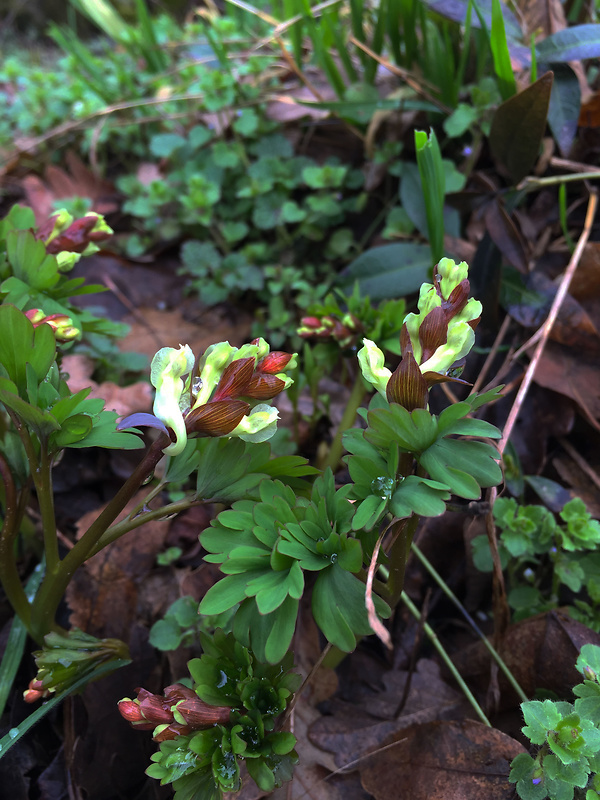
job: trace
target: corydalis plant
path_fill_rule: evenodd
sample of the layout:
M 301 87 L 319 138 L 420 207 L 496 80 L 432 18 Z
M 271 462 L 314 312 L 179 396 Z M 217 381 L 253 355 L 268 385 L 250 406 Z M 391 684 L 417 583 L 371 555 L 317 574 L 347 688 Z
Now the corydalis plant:
M 419 313 L 408 314 L 402 326 L 400 340 L 402 361 L 393 374 L 384 365 L 384 353 L 371 341 L 366 339 L 358 357 L 364 377 L 391 403 L 398 403 L 410 411 L 419 408 L 426 408 L 429 388 L 436 383 L 444 381 L 459 381 L 458 375 L 452 373 L 452 366 L 467 355 L 475 341 L 475 330 L 481 315 L 482 307 L 479 301 L 469 297 L 468 266 L 464 261 L 457 265 L 452 259 L 444 258 L 437 264 L 433 284 L 422 284 L 418 303 Z
M 287 388 L 293 381 L 285 372 L 294 368 L 296 363 L 295 355 L 277 351 L 271 352 L 267 341 L 259 338 L 237 349 L 226 342 L 210 345 L 196 364 L 193 352 L 187 344 L 178 348 L 163 348 L 155 354 L 151 367 L 151 381 L 156 390 L 153 415 L 135 414 L 122 420 L 121 426 L 146 425 L 157 428 L 166 434 L 169 428 L 175 440 L 164 449 L 165 454 L 175 456 L 183 452 L 189 436 L 234 436 L 252 442 L 266 441 L 275 434 L 278 412 L 268 402 Z

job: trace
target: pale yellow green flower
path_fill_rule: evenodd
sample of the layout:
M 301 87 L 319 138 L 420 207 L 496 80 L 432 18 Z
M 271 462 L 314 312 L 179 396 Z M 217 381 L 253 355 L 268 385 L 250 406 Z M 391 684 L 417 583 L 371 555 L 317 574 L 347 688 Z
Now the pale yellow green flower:
M 262 442 L 271 438 L 275 433 L 277 429 L 277 421 L 279 417 L 277 409 L 267 404 L 259 404 L 252 409 L 249 415 L 245 416 L 234 430 L 229 435 L 238 437 L 245 441 L 252 442 Z
M 389 369 L 385 367 L 385 358 L 384 354 L 378 346 L 371 340 L 364 338 L 363 341 L 364 345 L 358 353 L 359 364 L 364 378 L 368 382 L 384 397 L 386 397 L 386 387 L 392 373 Z
M 154 415 L 175 432 L 176 439 L 163 451 L 172 457 L 183 451 L 187 440 L 187 436 L 184 418 L 180 403 L 181 396 L 185 386 L 183 378 L 193 370 L 194 362 L 194 356 L 189 345 L 183 345 L 178 349 L 167 347 L 158 351 L 154 357 L 151 366 L 151 383 L 157 389 L 153 409 Z

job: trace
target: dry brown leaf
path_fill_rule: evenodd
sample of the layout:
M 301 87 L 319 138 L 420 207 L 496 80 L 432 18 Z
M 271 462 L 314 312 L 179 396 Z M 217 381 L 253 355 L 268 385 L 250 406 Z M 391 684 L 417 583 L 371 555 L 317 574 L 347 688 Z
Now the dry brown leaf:
M 544 350 L 534 377 L 535 382 L 539 385 L 569 397 L 576 402 L 585 418 L 592 423 L 596 420 L 600 420 L 600 371 L 597 358 L 573 348 L 568 348 L 551 343 Z
M 384 691 L 378 693 L 368 692 L 354 698 L 353 703 L 335 700 L 331 703 L 331 716 L 323 717 L 314 723 L 309 734 L 310 741 L 316 746 L 334 753 L 337 767 L 343 767 L 361 758 L 370 751 L 380 746 L 388 737 L 417 723 L 460 716 L 465 712 L 465 697 L 441 679 L 438 666 L 432 661 L 422 658 L 412 676 L 407 700 L 400 717 L 394 716 L 402 698 L 408 672 L 390 671 L 383 676 Z
M 67 590 L 67 601 L 71 610 L 70 624 L 94 635 L 117 637 L 127 642 L 130 636 L 130 628 L 136 622 L 139 587 L 155 563 L 156 554 L 163 549 L 169 525 L 169 520 L 154 520 L 125 535 L 90 559 L 77 571 Z M 81 537 L 104 508 L 91 511 L 77 522 L 77 537 Z M 148 492 L 143 491 L 136 496 L 119 516 L 117 520 L 122 519 L 140 503 Z
M 115 198 L 115 189 L 111 183 L 94 175 L 73 151 L 68 151 L 66 155 L 67 170 L 53 165 L 46 166 L 43 180 L 32 174 L 25 176 L 22 181 L 28 205 L 33 209 L 38 226 L 52 214 L 54 202 L 63 198 L 86 197 L 92 199 L 92 210 L 103 215 L 115 212 L 120 207 Z
M 510 626 L 499 649 L 501 656 L 519 684 L 528 696 L 532 696 L 537 689 L 547 689 L 557 693 L 560 697 L 571 698 L 572 687 L 579 682 L 581 677 L 574 666 L 581 648 L 586 643 L 600 644 L 600 635 L 560 611 L 552 611 L 522 621 Z M 479 690 L 486 691 L 490 673 L 490 655 L 482 642 L 476 643 L 453 654 L 453 662 L 460 673 L 469 683 L 474 682 Z M 502 692 L 501 709 L 514 708 L 518 700 L 501 674 L 500 685 Z
M 504 733 L 472 720 L 435 722 L 414 726 L 394 736 L 388 747 L 373 754 L 359 766 L 364 788 L 378 800 L 466 800 L 507 800 L 514 797 L 514 786 L 508 782 L 510 763 L 517 754 L 524 751 L 522 745 Z
M 236 319 L 222 315 L 215 310 L 205 312 L 199 323 L 185 319 L 179 310 L 166 311 L 154 308 L 142 308 L 138 308 L 138 316 L 124 319 L 131 327 L 130 331 L 120 343 L 121 350 L 140 352 L 152 358 L 159 347 L 177 347 L 181 344 L 188 344 L 197 356 L 211 344 L 226 340 L 237 347 L 250 338 L 250 318 L 239 314 Z

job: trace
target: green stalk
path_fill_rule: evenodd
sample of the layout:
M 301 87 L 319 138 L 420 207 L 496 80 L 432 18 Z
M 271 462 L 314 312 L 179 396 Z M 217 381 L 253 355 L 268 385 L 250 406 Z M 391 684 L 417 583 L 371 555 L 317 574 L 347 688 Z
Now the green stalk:
M 475 712 L 482 722 L 487 726 L 492 727 L 490 722 L 479 704 L 462 677 L 450 658 L 447 652 L 439 640 L 436 634 L 429 624 L 425 622 L 423 628 L 428 637 L 469 701 Z M 418 609 L 412 602 L 406 593 L 402 591 L 401 599 L 415 618 L 420 621 L 421 615 Z
M 529 699 L 516 680 L 508 667 L 498 652 L 493 646 L 489 640 L 483 633 L 459 600 L 447 584 L 422 552 L 418 546 L 413 541 L 411 548 L 417 557 L 441 589 L 458 608 L 474 631 L 479 637 L 499 667 L 522 702 L 527 702 Z
M 181 500 L 144 513 L 139 513 L 109 527 L 98 541 L 91 555 L 95 555 L 107 546 L 115 541 L 125 534 L 151 521 L 178 514 L 194 506 L 199 505 L 204 501 L 198 500 L 193 497 L 189 497 Z
M 334 472 L 340 460 L 343 450 L 343 445 L 342 438 L 345 431 L 352 427 L 355 421 L 357 412 L 362 403 L 365 393 L 365 388 L 360 370 L 357 375 L 347 404 L 343 414 L 342 419 L 332 442 L 326 459 L 322 467 L 325 471 L 329 466 Z
M 41 642 L 45 634 L 53 628 L 56 612 L 67 587 L 77 568 L 83 564 L 95 551 L 98 543 L 103 535 L 153 471 L 163 455 L 163 451 L 170 441 L 163 433 L 150 447 L 143 458 L 129 478 L 88 529 L 61 562 L 57 564 L 52 572 L 48 571 L 33 603 L 31 626 L 31 632 L 36 641 Z
M 399 520 L 393 524 L 392 529 L 395 537 L 389 553 L 389 576 L 387 584 L 388 600 L 392 608 L 396 607 L 400 601 L 403 591 L 406 568 L 412 541 L 420 519 L 418 515 L 413 514 L 410 518 Z
M 45 556 L 47 568 L 52 571 L 56 568 L 59 562 L 59 556 L 53 491 L 50 459 L 46 445 L 42 441 L 41 448 L 39 470 L 35 470 L 32 475 L 36 491 L 42 524 Z

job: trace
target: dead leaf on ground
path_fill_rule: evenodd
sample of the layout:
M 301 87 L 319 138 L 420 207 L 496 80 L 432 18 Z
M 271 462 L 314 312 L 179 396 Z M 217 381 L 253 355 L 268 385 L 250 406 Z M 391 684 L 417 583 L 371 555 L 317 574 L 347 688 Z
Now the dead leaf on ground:
M 105 409 L 115 411 L 121 417 L 137 411 L 150 411 L 153 400 L 153 389 L 147 381 L 141 381 L 122 387 L 111 381 L 106 381 L 100 384 L 91 379 L 94 367 L 94 361 L 85 355 L 75 354 L 63 357 L 62 370 L 69 375 L 67 382 L 70 390 L 74 393 L 86 388 L 92 387 L 89 397 L 105 399 Z
M 597 360 L 591 357 L 589 353 L 582 353 L 575 348 L 568 348 L 555 344 L 550 344 L 545 348 L 535 373 L 534 380 L 538 385 L 569 397 L 576 402 L 585 418 L 591 423 L 600 419 L 600 373 Z
M 560 611 L 551 611 L 546 614 L 538 615 L 509 626 L 498 652 L 526 694 L 531 697 L 537 689 L 548 689 L 565 698 L 571 698 L 573 686 L 580 682 L 581 676 L 574 667 L 582 645 L 588 643 L 600 645 L 600 635 Z M 489 683 L 490 669 L 490 654 L 480 641 L 453 654 L 454 665 L 466 681 L 473 682 L 478 690 L 485 692 Z M 501 691 L 501 709 L 516 707 L 518 700 L 501 673 L 499 679 Z
M 373 754 L 359 766 L 364 788 L 378 800 L 431 800 L 436 797 L 445 800 L 506 800 L 514 797 L 514 785 L 508 782 L 510 763 L 517 754 L 524 751 L 522 745 L 504 733 L 471 720 L 461 722 L 451 721 L 435 722 L 414 726 L 395 735 L 388 744 L 394 745 Z
M 442 680 L 436 663 L 426 659 L 421 659 L 413 675 L 407 700 L 400 717 L 393 717 L 402 697 L 408 672 L 390 671 L 383 676 L 384 690 L 377 693 L 365 691 L 351 703 L 335 699 L 331 705 L 331 716 L 321 717 L 312 725 L 309 735 L 310 740 L 315 746 L 334 753 L 336 766 L 343 767 L 359 759 L 368 752 L 378 747 L 390 736 L 419 722 L 459 717 L 465 714 L 465 700 L 463 695 Z
M 205 312 L 198 322 L 186 319 L 179 310 L 165 311 L 153 308 L 139 308 L 136 316 L 123 319 L 131 326 L 130 332 L 120 342 L 120 350 L 140 352 L 152 358 L 159 347 L 177 347 L 181 344 L 189 344 L 195 354 L 199 355 L 211 344 L 226 340 L 237 347 L 250 339 L 250 317 L 241 314 L 234 320 L 215 309 Z
M 113 636 L 128 642 L 130 629 L 137 616 L 138 595 L 141 584 L 154 565 L 157 553 L 163 549 L 169 525 L 169 520 L 154 520 L 125 535 L 90 559 L 77 571 L 67 590 L 67 601 L 71 610 L 70 622 L 72 627 L 78 627 L 92 635 Z M 84 516 L 77 524 L 77 535 L 79 539 L 103 509 L 95 509 Z M 134 498 L 118 518 L 122 519 L 148 494 L 144 490 Z
M 22 181 L 28 205 L 33 209 L 38 226 L 49 217 L 54 209 L 55 201 L 66 198 L 87 197 L 92 201 L 91 210 L 103 215 L 109 214 L 118 210 L 119 206 L 113 184 L 95 175 L 84 163 L 74 151 L 67 151 L 65 156 L 67 169 L 48 164 L 44 172 L 44 180 L 33 174 L 26 175 Z
M 551 340 L 571 347 L 600 352 L 600 336 L 593 320 L 577 301 L 568 293 L 562 303 L 556 320 L 549 335 Z M 534 272 L 529 275 L 527 281 L 527 290 L 534 292 L 541 297 L 539 301 L 514 303 L 509 304 L 508 309 L 510 316 L 526 328 L 538 328 L 542 326 L 546 319 L 557 291 L 556 284 L 540 272 Z

